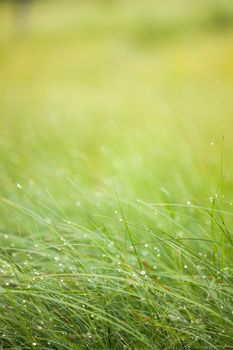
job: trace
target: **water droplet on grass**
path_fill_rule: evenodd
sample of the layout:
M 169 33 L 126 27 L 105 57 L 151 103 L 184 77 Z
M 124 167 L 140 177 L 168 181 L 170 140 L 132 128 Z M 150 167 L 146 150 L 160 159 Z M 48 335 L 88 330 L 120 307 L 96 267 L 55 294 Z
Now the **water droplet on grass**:
M 33 186 L 34 185 L 34 181 L 31 179 L 30 178 L 28 182 L 30 186 Z

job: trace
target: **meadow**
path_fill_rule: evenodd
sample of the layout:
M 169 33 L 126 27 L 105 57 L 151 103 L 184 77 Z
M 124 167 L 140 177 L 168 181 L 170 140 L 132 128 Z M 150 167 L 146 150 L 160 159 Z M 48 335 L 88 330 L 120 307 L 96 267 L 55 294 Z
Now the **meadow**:
M 23 16 L 7 1 L 0 2 L 0 285 L 0 349 L 80 350 L 85 349 L 174 350 L 233 349 L 233 264 L 232 259 L 233 177 L 233 5 L 231 1 L 137 0 L 50 1 L 35 1 Z

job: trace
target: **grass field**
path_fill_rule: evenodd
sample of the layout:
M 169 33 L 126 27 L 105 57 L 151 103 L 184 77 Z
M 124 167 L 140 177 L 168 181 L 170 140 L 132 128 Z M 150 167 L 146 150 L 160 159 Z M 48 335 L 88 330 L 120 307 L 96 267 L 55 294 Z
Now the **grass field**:
M 175 0 L 49 1 L 35 2 L 23 18 L 16 18 L 16 12 L 8 2 L 0 2 L 0 240 L 0 349 L 44 349 L 68 350 L 91 349 L 170 350 L 233 349 L 233 343 L 232 208 L 233 198 L 233 6 L 232 1 L 197 0 L 193 1 Z

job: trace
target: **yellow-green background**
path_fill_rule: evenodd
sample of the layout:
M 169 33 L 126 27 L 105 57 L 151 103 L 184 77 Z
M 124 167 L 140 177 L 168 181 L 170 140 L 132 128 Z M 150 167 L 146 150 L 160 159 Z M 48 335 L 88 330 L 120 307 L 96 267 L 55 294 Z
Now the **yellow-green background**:
M 207 198 L 215 192 L 223 177 L 226 198 L 230 201 L 232 196 L 231 178 L 232 174 L 233 50 L 232 12 L 232 1 L 143 1 L 35 1 L 24 18 L 16 18 L 16 10 L 11 3 L 2 2 L 0 6 L 0 110 L 1 132 L 1 193 L 14 199 L 17 194 L 16 183 L 28 188 L 30 183 L 39 188 L 48 187 L 53 194 L 63 200 L 70 195 L 67 185 L 68 181 L 98 191 L 108 187 L 108 178 L 113 176 L 120 191 L 154 201 L 161 199 L 166 192 L 169 200 L 182 201 Z

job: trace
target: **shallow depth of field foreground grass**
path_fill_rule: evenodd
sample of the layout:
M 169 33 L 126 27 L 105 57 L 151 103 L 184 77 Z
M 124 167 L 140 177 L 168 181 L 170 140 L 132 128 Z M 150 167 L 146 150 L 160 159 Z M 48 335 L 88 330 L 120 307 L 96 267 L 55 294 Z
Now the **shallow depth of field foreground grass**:
M 91 349 L 170 350 L 231 349 L 233 336 L 232 254 L 233 150 L 232 134 L 233 106 L 232 92 L 233 80 L 233 6 L 231 1 L 198 0 L 193 2 L 180 0 L 160 1 L 99 1 L 35 1 L 23 25 L 22 18 L 16 18 L 8 1 L 0 2 L 0 241 L 0 349 L 45 349 L 68 350 Z

